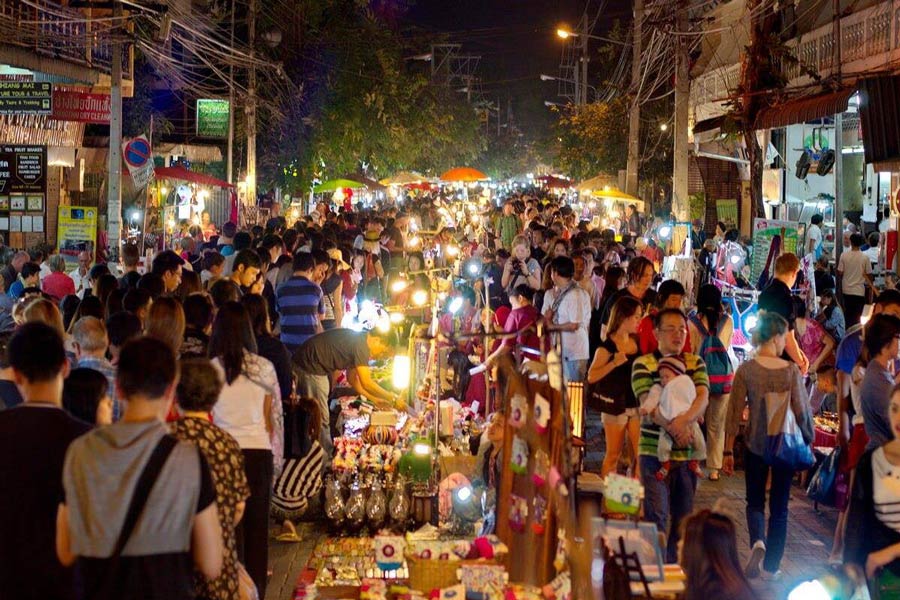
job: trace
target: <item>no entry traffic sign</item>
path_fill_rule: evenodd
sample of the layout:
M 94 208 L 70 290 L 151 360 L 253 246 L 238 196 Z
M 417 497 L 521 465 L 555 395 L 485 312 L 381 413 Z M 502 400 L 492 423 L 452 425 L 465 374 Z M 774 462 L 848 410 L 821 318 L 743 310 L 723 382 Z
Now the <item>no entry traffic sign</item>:
M 144 136 L 140 136 L 126 143 L 124 150 L 124 159 L 129 166 L 134 169 L 138 169 L 144 167 L 151 157 L 151 151 L 149 142 Z

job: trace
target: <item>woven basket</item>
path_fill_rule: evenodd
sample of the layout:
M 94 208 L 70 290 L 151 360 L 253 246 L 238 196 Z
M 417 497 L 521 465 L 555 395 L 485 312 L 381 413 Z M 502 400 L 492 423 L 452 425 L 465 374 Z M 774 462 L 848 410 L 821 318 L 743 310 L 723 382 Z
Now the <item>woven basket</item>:
M 409 574 L 409 587 L 427 595 L 434 589 L 441 589 L 453 586 L 459 582 L 457 572 L 462 561 L 457 561 L 433 559 L 423 559 L 407 554 L 406 558 Z

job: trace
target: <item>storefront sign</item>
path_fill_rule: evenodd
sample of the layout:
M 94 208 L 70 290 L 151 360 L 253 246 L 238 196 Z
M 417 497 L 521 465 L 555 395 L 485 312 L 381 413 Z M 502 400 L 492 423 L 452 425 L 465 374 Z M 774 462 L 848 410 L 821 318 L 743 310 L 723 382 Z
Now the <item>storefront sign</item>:
M 774 263 L 776 258 L 783 253 L 796 253 L 798 246 L 798 222 L 763 219 L 756 218 L 753 223 L 753 254 L 751 268 L 751 282 L 759 282 L 760 274 L 767 269 L 770 276 L 774 273 Z M 778 245 L 775 252 L 771 251 L 773 243 L 777 237 Z
M 50 115 L 52 111 L 52 83 L 46 82 L 0 81 L 0 114 L 37 114 Z
M 4 195 L 30 192 L 39 193 L 45 192 L 46 178 L 47 151 L 45 146 L 26 146 L 0 145 L 0 194 Z
M 110 124 L 111 106 L 110 95 L 72 91 L 54 90 L 52 96 L 52 118 L 57 120 L 99 124 Z
M 81 251 L 93 251 L 96 246 L 97 232 L 97 207 L 69 206 L 60 206 L 58 210 L 58 227 L 57 242 L 60 254 L 70 261 L 75 261 Z
M 212 99 L 198 99 L 196 106 L 196 134 L 201 137 L 224 138 L 228 136 L 230 106 L 228 100 Z

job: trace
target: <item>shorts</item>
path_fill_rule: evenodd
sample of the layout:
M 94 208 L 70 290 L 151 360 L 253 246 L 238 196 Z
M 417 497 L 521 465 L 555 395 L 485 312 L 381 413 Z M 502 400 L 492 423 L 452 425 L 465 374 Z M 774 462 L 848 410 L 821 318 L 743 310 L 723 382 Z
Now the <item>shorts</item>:
M 602 421 L 604 425 L 613 425 L 626 426 L 630 418 L 636 418 L 639 416 L 637 408 L 628 408 L 623 413 L 616 415 L 606 413 L 602 413 Z

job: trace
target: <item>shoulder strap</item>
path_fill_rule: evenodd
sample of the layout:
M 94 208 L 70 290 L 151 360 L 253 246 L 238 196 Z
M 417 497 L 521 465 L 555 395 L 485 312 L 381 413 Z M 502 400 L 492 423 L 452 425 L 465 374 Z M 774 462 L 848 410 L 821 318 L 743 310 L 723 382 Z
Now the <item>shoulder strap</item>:
M 691 316 L 691 321 L 695 326 L 698 330 L 702 337 L 705 338 L 709 336 L 709 332 L 702 322 L 698 313 L 694 312 Z
M 145 506 L 153 486 L 169 456 L 177 443 L 176 438 L 166 433 L 159 441 L 140 475 L 128 507 L 124 523 L 120 532 L 111 559 L 118 559 L 128 541 Z

